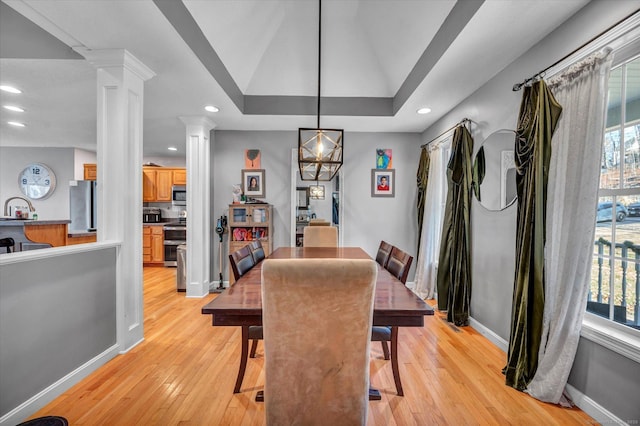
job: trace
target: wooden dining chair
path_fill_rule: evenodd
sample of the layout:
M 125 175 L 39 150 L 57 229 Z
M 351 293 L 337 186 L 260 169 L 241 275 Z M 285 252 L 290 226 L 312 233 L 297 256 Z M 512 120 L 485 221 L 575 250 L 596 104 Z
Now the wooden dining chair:
M 306 226 L 303 231 L 303 247 L 338 247 L 338 235 L 336 227 L 328 226 Z
M 264 249 L 260 240 L 253 240 L 249 245 L 255 265 L 259 263 L 265 258 L 265 254 Z
M 229 255 L 230 264 L 234 275 L 234 279 L 237 280 L 248 271 L 255 265 L 254 259 L 249 244 L 243 247 L 230 254 Z
M 257 348 L 258 341 L 263 339 L 263 331 L 262 326 L 242 326 L 242 344 L 241 357 L 238 375 L 234 389 L 234 393 L 239 393 L 245 372 L 247 361 L 249 354 L 248 346 L 250 341 L 252 341 L 250 356 L 254 359 Z M 229 255 L 231 267 L 236 281 L 253 267 L 256 263 L 251 249 L 251 245 L 247 245 Z
M 398 327 L 392 326 L 372 326 L 371 341 L 379 341 L 381 344 L 385 360 L 391 360 L 393 374 L 397 392 L 399 396 L 403 395 L 402 385 L 401 385 L 397 355 L 397 339 Z M 408 273 L 412 263 L 413 257 L 407 253 L 396 247 L 392 246 L 385 269 L 405 285 Z M 388 342 L 391 342 L 391 354 L 389 350 Z
M 389 257 L 393 246 L 383 240 L 382 240 L 378 249 L 376 256 L 376 261 L 381 267 L 386 267 L 387 263 Z
M 369 378 L 369 350 L 377 267 L 372 259 L 265 259 L 262 268 L 262 320 L 264 329 L 265 371 L 264 401 L 267 425 L 323 425 L 332 424 L 365 425 L 367 421 Z
M 405 285 L 412 262 L 413 258 L 407 253 L 400 249 L 394 246 L 392 249 L 385 267 L 389 272 L 397 278 Z

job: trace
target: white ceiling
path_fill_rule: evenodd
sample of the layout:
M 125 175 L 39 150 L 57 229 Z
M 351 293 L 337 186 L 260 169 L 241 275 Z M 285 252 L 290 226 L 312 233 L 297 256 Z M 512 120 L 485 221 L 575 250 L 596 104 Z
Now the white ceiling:
M 178 117 L 188 115 L 209 115 L 220 130 L 295 130 L 316 125 L 318 34 L 318 1 L 306 0 L 54 0 L 3 0 L 0 16 L 0 84 L 12 84 L 24 91 L 20 96 L 0 92 L 0 103 L 21 105 L 27 111 L 21 114 L 0 109 L 0 146 L 69 146 L 95 150 L 96 128 L 96 70 L 69 47 L 92 49 L 125 48 L 157 74 L 145 84 L 144 129 L 144 156 L 184 156 L 185 129 Z M 588 0 L 352 0 L 325 0 L 322 5 L 322 126 L 355 131 L 422 132 L 587 3 Z M 27 123 L 27 128 L 15 128 L 5 123 L 14 119 Z M 216 114 L 204 112 L 204 105 L 216 105 L 222 110 Z M 418 115 L 415 110 L 426 105 L 434 111 L 428 115 Z M 167 152 L 167 146 L 178 146 L 178 153 Z

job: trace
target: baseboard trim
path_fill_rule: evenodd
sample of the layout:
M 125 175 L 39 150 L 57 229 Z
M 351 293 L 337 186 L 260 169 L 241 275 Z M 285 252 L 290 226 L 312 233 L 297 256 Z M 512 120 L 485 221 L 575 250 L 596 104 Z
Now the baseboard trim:
M 506 353 L 508 349 L 508 342 L 491 330 L 476 320 L 472 317 L 469 318 L 471 328 L 473 328 L 489 340 L 504 352 Z
M 23 421 L 37 411 L 52 401 L 73 386 L 115 357 L 119 354 L 119 345 L 114 345 L 103 352 L 60 379 L 29 399 L 7 413 L 0 418 L 0 425 L 15 425 Z
M 569 384 L 566 383 L 565 390 L 574 404 L 600 424 L 614 424 L 622 426 L 627 426 L 628 424 L 617 417 L 612 413 L 578 390 Z M 470 317 L 470 326 L 480 333 L 500 349 L 506 353 L 508 349 L 508 342 L 480 323 L 476 320 Z
M 569 395 L 574 404 L 600 424 L 614 424 L 622 426 L 627 426 L 628 423 L 618 418 L 612 413 L 581 392 L 571 385 L 567 384 L 564 391 Z

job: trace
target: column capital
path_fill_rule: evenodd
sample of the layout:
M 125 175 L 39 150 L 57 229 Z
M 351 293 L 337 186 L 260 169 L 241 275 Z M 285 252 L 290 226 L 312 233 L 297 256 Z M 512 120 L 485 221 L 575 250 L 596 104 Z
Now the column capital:
M 187 126 L 202 126 L 206 131 L 210 131 L 217 126 L 209 117 L 205 116 L 180 116 L 179 119 Z
M 148 80 L 156 75 L 155 73 L 137 58 L 125 49 L 100 49 L 94 50 L 81 47 L 74 47 L 73 50 L 82 55 L 90 63 L 97 68 L 108 68 L 123 67 L 130 71 L 144 81 Z

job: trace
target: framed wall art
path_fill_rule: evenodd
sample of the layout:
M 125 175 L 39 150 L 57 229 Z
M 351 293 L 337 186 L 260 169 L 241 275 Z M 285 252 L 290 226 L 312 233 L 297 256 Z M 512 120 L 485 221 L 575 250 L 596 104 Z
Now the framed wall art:
M 392 162 L 392 149 L 385 149 L 378 148 L 376 151 L 376 169 L 393 169 Z
M 260 169 L 261 161 L 261 155 L 260 150 L 256 149 L 246 149 L 244 156 L 245 165 L 245 169 L 249 169 L 256 170 Z
M 261 198 L 265 197 L 265 169 L 243 169 L 241 178 L 243 194 L 248 197 Z
M 395 169 L 371 169 L 371 197 L 395 197 Z
M 309 186 L 310 196 L 311 199 L 320 200 L 324 200 L 325 198 L 325 189 L 324 185 L 318 185 L 316 186 Z

